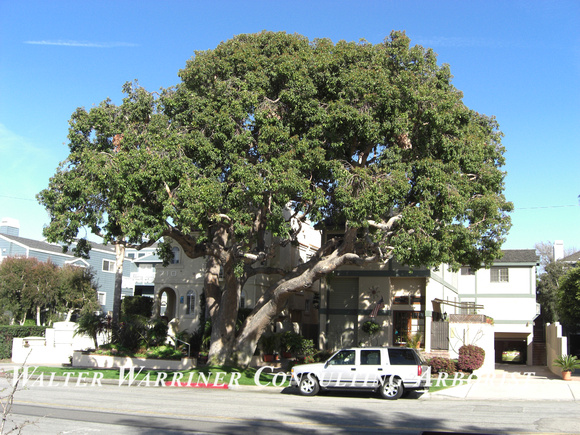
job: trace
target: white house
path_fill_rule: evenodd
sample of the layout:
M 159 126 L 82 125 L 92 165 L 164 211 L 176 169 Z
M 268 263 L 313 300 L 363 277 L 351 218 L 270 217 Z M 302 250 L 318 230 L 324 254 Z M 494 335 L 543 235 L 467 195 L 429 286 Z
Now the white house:
M 481 269 L 474 273 L 465 267 L 458 272 L 450 271 L 445 264 L 436 269 L 410 268 L 393 262 L 366 268 L 344 267 L 325 279 L 321 285 L 320 324 L 321 346 L 328 349 L 367 344 L 382 345 L 405 345 L 409 336 L 421 335 L 422 345 L 427 353 L 437 351 L 455 358 L 459 345 L 487 343 L 488 352 L 494 347 L 495 361 L 500 362 L 506 353 L 511 360 L 519 358 L 519 362 L 532 364 L 533 322 L 538 313 L 535 295 L 537 256 L 534 250 L 506 250 L 502 259 L 496 261 L 491 269 Z M 368 321 L 374 321 L 382 327 L 377 336 L 368 336 L 361 327 Z

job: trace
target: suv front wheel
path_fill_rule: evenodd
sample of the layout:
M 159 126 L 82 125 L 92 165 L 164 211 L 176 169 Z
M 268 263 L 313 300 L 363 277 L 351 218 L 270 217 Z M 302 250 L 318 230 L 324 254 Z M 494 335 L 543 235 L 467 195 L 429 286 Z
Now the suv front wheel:
M 309 396 L 313 396 L 318 393 L 320 388 L 317 379 L 312 375 L 304 374 L 301 379 L 299 386 L 299 390 L 302 395 Z
M 380 387 L 379 390 L 382 398 L 390 400 L 394 400 L 398 399 L 403 395 L 404 391 L 404 387 L 400 378 L 384 378 Z

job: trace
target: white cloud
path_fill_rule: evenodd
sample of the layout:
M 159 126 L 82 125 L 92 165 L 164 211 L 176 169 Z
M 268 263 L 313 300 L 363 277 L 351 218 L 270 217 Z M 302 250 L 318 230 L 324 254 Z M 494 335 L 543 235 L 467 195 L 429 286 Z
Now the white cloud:
M 95 42 L 85 41 L 63 40 L 39 40 L 37 41 L 24 41 L 25 44 L 38 45 L 62 46 L 67 47 L 99 48 L 105 48 L 128 47 L 137 47 L 138 44 L 122 42 Z

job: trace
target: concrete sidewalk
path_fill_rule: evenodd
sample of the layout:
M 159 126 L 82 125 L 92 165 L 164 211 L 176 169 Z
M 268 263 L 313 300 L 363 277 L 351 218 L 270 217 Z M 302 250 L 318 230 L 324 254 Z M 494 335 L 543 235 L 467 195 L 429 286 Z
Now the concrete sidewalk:
M 560 401 L 580 401 L 580 373 L 576 372 L 570 381 L 564 381 L 561 377 L 551 373 L 547 367 L 539 366 L 532 366 L 497 364 L 493 375 L 483 376 L 468 383 L 436 392 L 424 394 L 421 399 L 426 400 L 464 399 L 473 400 L 537 400 Z

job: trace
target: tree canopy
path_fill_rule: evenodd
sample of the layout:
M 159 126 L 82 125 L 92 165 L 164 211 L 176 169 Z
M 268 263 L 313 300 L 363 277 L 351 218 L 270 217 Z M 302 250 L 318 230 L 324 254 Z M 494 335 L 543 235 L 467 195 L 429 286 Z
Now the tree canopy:
M 0 306 L 2 310 L 1 315 L 9 318 L 12 323 L 16 322 L 23 324 L 29 316 L 35 316 L 37 325 L 49 324 L 56 320 L 68 320 L 75 311 L 89 311 L 98 309 L 96 286 L 93 273 L 89 270 L 68 265 L 61 268 L 50 262 L 42 262 L 35 258 L 13 257 L 7 257 L 0 264 Z
M 455 268 L 465 264 L 478 268 L 495 260 L 510 225 L 509 212 L 513 206 L 503 196 L 504 183 L 502 135 L 495 120 L 470 109 L 462 102 L 462 93 L 453 86 L 449 65 L 439 66 L 432 50 L 412 45 L 404 32 L 394 32 L 381 44 L 310 40 L 299 35 L 266 32 L 236 37 L 211 50 L 196 53 L 180 72 L 181 84 L 157 93 L 148 92 L 135 83 L 124 86 L 127 96 L 119 107 L 107 100 L 91 110 L 78 109 L 71 118 L 69 136 L 70 153 L 39 198 L 51 214 L 51 223 L 44 233 L 52 240 L 72 241 L 84 225 L 111 241 L 125 241 L 139 246 L 169 237 L 181 245 L 188 257 L 206 257 L 205 292 L 213 327 L 210 357 L 215 363 L 235 359 L 243 364 L 248 362 L 260 335 L 285 304 L 290 293 L 302 291 L 339 266 L 394 259 L 413 266 L 436 266 L 444 262 Z M 290 270 L 270 267 L 278 246 L 294 241 L 302 224 L 311 221 L 342 234 L 326 241 L 314 257 Z M 237 335 L 235 325 L 241 288 L 249 277 L 266 273 L 278 278 L 259 300 Z M 225 279 L 218 279 L 220 268 Z
M 568 270 L 565 275 L 561 278 L 557 296 L 557 303 L 558 313 L 561 320 L 570 330 L 575 331 L 580 328 L 580 266 L 577 266 L 572 269 Z

